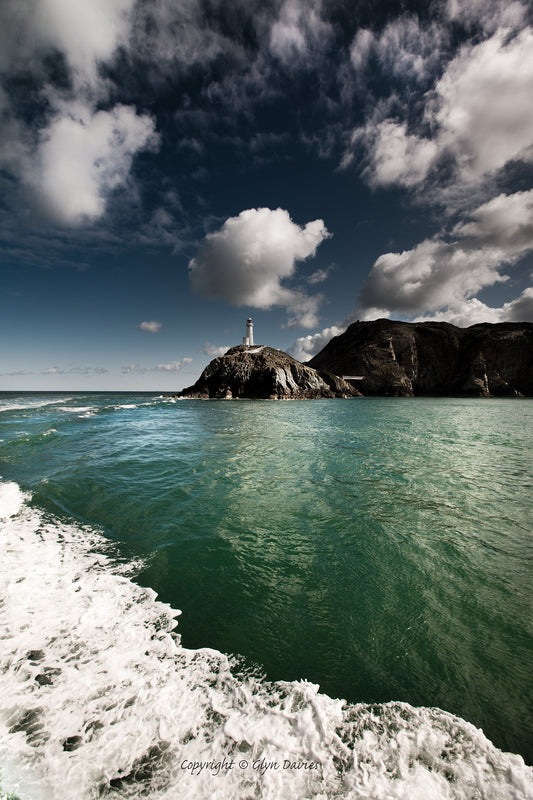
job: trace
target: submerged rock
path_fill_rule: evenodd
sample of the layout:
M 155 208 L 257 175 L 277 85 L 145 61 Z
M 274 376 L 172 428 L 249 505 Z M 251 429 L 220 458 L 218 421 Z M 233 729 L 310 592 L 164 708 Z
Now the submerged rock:
M 410 323 L 380 319 L 374 321 L 353 323 L 343 334 L 332 339 L 308 364 L 319 370 L 328 370 L 338 375 L 356 374 L 364 378 L 356 384 L 364 395 L 411 396 L 417 395 L 440 396 L 533 396 L 533 323 L 510 322 L 494 324 L 484 323 L 462 328 L 443 322 Z
M 211 361 L 193 386 L 184 389 L 179 393 L 180 397 L 196 398 L 309 399 L 358 396 L 361 394 L 345 381 L 325 371 L 318 371 L 311 367 L 301 363 L 282 351 L 266 346 L 249 347 L 244 344 L 228 349 L 226 354 Z

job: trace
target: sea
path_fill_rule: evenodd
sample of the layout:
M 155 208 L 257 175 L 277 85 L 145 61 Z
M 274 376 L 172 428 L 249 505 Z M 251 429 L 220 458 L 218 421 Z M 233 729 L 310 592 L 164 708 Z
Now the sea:
M 154 800 L 331 800 L 499 800 L 533 798 L 532 591 L 533 399 L 365 398 L 302 401 L 190 400 L 140 393 L 0 393 L 0 799 L 5 800 L 93 800 L 131 798 Z

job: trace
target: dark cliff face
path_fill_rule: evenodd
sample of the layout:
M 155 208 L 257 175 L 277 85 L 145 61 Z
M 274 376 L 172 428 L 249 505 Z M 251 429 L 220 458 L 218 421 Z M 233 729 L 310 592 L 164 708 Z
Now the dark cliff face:
M 195 398 L 227 398 L 306 399 L 356 396 L 360 393 L 344 381 L 326 373 L 320 373 L 314 369 L 297 361 L 284 352 L 264 346 L 248 347 L 241 345 L 229 349 L 225 355 L 211 361 L 195 384 L 181 391 L 179 396 Z
M 338 375 L 347 374 L 364 376 L 356 385 L 364 395 L 412 396 L 416 395 L 533 396 L 533 324 L 512 322 L 495 324 L 485 323 L 463 328 L 442 322 L 408 323 L 382 319 L 374 321 L 354 323 L 341 335 L 331 340 L 324 349 L 307 363 L 320 371 L 326 369 Z

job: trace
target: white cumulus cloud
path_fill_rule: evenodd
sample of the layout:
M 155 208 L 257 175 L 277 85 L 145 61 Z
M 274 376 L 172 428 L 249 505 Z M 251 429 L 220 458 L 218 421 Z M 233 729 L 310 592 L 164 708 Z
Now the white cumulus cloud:
M 152 119 L 148 115 L 138 116 L 132 107 L 119 105 L 108 111 L 93 112 L 86 106 L 78 103 L 67 108 L 42 133 L 35 168 L 30 175 L 30 181 L 38 191 L 46 204 L 47 212 L 63 225 L 77 225 L 85 221 L 93 221 L 103 214 L 107 198 L 111 192 L 126 184 L 135 153 L 145 147 L 155 145 L 157 140 Z
M 3 90 L 0 96 L 3 133 L 0 149 L 0 167 L 22 185 L 45 215 L 61 225 L 69 227 L 93 222 L 103 216 L 109 198 L 114 191 L 129 184 L 134 156 L 141 150 L 156 148 L 158 139 L 153 118 L 148 114 L 138 114 L 133 106 L 118 104 L 103 110 L 100 102 L 108 101 L 112 85 L 103 75 L 102 67 L 112 60 L 119 46 L 129 44 L 135 0 L 68 0 L 6 0 L 0 6 L 0 69 L 9 86 L 9 78 L 21 72 L 31 77 L 34 92 L 47 112 L 31 121 L 20 117 L 17 100 Z M 62 82 L 54 83 L 49 75 L 51 62 L 64 74 Z
M 101 80 L 98 71 L 99 64 L 109 59 L 119 45 L 127 41 L 130 31 L 135 0 L 69 0 L 68 4 L 62 0 L 4 0 L 0 6 L 0 65 L 6 66 L 15 61 L 39 58 L 52 51 L 58 51 L 64 55 L 74 80 L 78 85 L 95 87 Z
M 435 309 L 453 305 L 467 297 L 471 297 L 484 287 L 507 280 L 507 276 L 501 275 L 498 269 L 501 265 L 501 255 L 497 250 L 483 249 L 471 249 L 458 242 L 449 242 L 436 238 L 425 240 L 412 249 L 398 253 L 385 253 L 377 259 L 361 292 L 359 302 L 361 309 L 378 308 L 387 308 L 396 313 L 415 314 L 427 309 Z
M 289 325 L 300 325 L 311 328 L 317 321 L 317 312 L 320 298 L 307 296 L 304 291 L 283 286 L 282 282 L 294 276 L 296 271 L 296 263 L 315 255 L 317 248 L 329 235 L 323 221 L 319 219 L 300 226 L 292 221 L 288 212 L 282 209 L 257 208 L 243 211 L 236 217 L 229 218 L 219 230 L 207 235 L 198 255 L 189 262 L 191 284 L 194 291 L 207 298 L 223 300 L 232 305 L 244 305 L 264 309 L 279 305 L 288 309 Z
M 508 43 L 505 30 L 499 31 L 489 39 L 477 45 L 463 49 L 450 65 L 436 86 L 436 98 L 428 111 L 429 117 L 440 126 L 439 146 L 454 153 L 467 176 L 476 178 L 500 170 L 508 161 L 518 159 L 533 160 L 533 41 L 533 30 L 527 28 Z
M 453 183 L 469 186 L 497 173 L 508 163 L 516 160 L 533 161 L 533 30 L 529 26 L 511 38 L 507 29 L 500 29 L 489 38 L 478 43 L 465 45 L 450 62 L 431 90 L 424 96 L 423 131 L 421 127 L 410 130 L 405 121 L 389 118 L 371 120 L 353 132 L 352 145 L 365 145 L 368 155 L 367 178 L 372 186 L 400 185 L 413 188 L 422 184 L 443 159 L 451 160 L 453 167 Z M 343 164 L 351 163 L 352 158 L 349 150 L 343 158 Z M 364 48 L 370 45 L 363 39 Z
M 454 228 L 453 233 L 471 241 L 499 249 L 502 255 L 502 260 L 509 261 L 517 258 L 533 249 L 533 190 L 517 192 L 512 195 L 500 194 L 471 212 L 468 220 L 458 224 Z
M 431 313 L 432 317 L 452 321 L 464 320 L 481 321 L 482 315 L 488 320 L 517 319 L 516 313 L 531 315 L 528 290 L 522 296 L 498 309 L 490 309 L 474 296 L 483 288 L 508 280 L 508 275 L 503 272 L 528 252 L 533 251 L 533 190 L 507 195 L 501 194 L 470 212 L 468 220 L 456 225 L 451 233 L 454 238 L 441 236 L 425 240 L 412 249 L 399 253 L 385 253 L 377 259 L 360 294 L 358 310 L 361 314 L 376 307 L 387 310 L 387 316 L 394 312 L 411 315 Z
M 296 342 L 286 351 L 296 359 L 303 362 L 307 361 L 317 353 L 334 337 L 339 335 L 344 332 L 353 319 L 349 316 L 343 323 L 325 328 L 320 332 L 302 337 L 299 337 Z
M 417 317 L 412 321 L 421 322 L 430 320 L 439 321 L 445 321 L 463 327 L 483 322 L 500 323 L 498 322 L 513 321 L 522 322 L 533 321 L 533 287 L 529 287 L 523 291 L 519 297 L 498 307 L 490 307 L 476 298 L 457 302 L 453 308 L 449 308 L 444 311 L 424 314 Z
M 425 179 L 438 153 L 438 144 L 430 139 L 424 139 L 407 133 L 407 123 L 398 123 L 391 120 L 386 120 L 374 127 L 370 122 L 364 132 L 365 139 L 372 139 L 371 161 L 366 173 L 372 186 L 380 186 L 401 185 L 407 187 L 413 187 Z

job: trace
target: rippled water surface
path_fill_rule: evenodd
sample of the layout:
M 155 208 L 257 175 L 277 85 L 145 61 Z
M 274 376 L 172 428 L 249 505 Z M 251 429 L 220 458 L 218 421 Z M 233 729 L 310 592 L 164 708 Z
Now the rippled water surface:
M 15 482 L 23 493 L 24 524 L 10 516 L 28 536 L 16 562 L 35 570 L 36 549 L 45 539 L 42 529 L 63 531 L 54 547 L 78 550 L 84 541 L 92 555 L 105 552 L 112 567 L 84 566 L 87 575 L 104 574 L 120 597 L 150 588 L 162 602 L 180 610 L 181 659 L 195 651 L 239 655 L 241 668 L 258 667 L 251 696 L 281 707 L 276 682 L 311 681 L 327 697 L 368 704 L 406 703 L 415 715 L 436 707 L 479 728 L 501 750 L 519 754 L 533 764 L 532 632 L 532 401 L 400 398 L 278 402 L 260 401 L 173 401 L 148 395 L 66 394 L 62 395 L 0 395 L 0 474 L 11 498 Z M 416 797 L 413 786 L 403 795 L 376 787 L 373 794 L 352 794 L 328 781 L 326 796 Z M 18 752 L 12 742 L 39 750 L 19 718 L 19 730 L 7 735 L 10 765 Z M 142 595 L 140 606 L 150 618 L 172 614 L 161 610 L 151 595 Z M 420 797 L 477 797 L 456 788 L 450 795 L 427 784 Z M 48 595 L 50 625 L 58 625 L 60 597 Z M 21 659 L 48 646 L 24 641 L 16 652 Z M 532 784 L 522 784 L 522 794 L 487 794 L 496 797 L 533 797 Z M 154 797 L 194 796 L 194 775 L 187 794 L 164 794 L 164 780 Z M 36 676 L 53 674 L 26 665 L 33 693 Z M 116 586 L 122 562 L 138 562 Z M 55 653 L 46 669 L 59 669 L 64 654 Z M 120 618 L 116 602 L 99 613 Z M 86 719 L 84 733 L 71 731 L 89 746 Z M 136 676 L 154 668 L 138 663 Z M 286 796 L 317 796 L 299 793 L 293 785 Z M 14 568 L 5 576 L 8 597 Z M 42 677 L 39 692 L 53 692 Z M 231 741 L 249 741 L 241 730 Z M 220 797 L 230 797 L 228 780 Z M 78 634 L 87 643 L 89 627 Z M 236 796 L 248 796 L 239 783 Z M 226 723 L 225 738 L 234 730 Z

